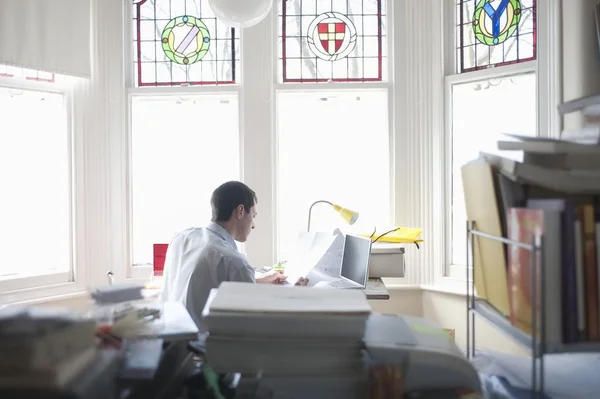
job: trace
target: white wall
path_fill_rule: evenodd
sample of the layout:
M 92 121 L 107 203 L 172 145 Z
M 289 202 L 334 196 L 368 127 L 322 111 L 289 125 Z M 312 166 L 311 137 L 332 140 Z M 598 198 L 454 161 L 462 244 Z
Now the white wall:
M 423 317 L 427 319 L 435 322 L 445 328 L 455 329 L 455 339 L 458 346 L 462 348 L 466 346 L 466 296 L 452 293 L 446 293 L 433 291 L 429 289 L 424 289 L 422 293 L 422 299 Z M 476 349 L 489 350 L 510 354 L 524 356 L 528 355 L 526 350 L 504 335 L 486 321 L 479 317 L 476 317 L 476 335 L 475 339 L 476 345 Z
M 562 2 L 562 37 L 563 99 L 567 101 L 586 96 L 600 94 L 600 56 L 594 10 L 597 0 L 569 0 Z M 582 117 L 576 113 L 565 116 L 564 121 L 565 130 L 578 129 L 581 125 Z
M 422 290 L 417 286 L 404 286 L 406 287 L 388 288 L 390 299 L 388 300 L 370 300 L 369 302 L 372 308 L 373 312 L 379 313 L 408 315 L 422 317 L 423 313 L 422 304 Z

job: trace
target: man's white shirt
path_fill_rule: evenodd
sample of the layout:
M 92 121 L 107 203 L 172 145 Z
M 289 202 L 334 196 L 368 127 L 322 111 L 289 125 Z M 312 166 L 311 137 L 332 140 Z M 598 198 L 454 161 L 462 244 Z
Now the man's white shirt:
M 203 228 L 190 228 L 176 234 L 169 245 L 166 255 L 164 270 L 164 284 L 162 298 L 166 301 L 178 301 L 183 303 L 202 333 L 208 330 L 202 319 L 202 313 L 211 289 L 216 288 L 224 281 L 235 281 L 255 283 L 255 272 L 248 262 L 244 254 L 240 253 L 235 242 L 229 233 L 221 226 L 212 222 Z

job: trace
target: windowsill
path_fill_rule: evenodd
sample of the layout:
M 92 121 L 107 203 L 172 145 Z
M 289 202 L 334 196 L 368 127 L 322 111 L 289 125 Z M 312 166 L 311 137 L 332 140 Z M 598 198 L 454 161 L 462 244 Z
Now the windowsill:
M 421 289 L 425 291 L 441 293 L 453 295 L 465 296 L 467 292 L 467 284 L 466 279 L 462 278 L 448 277 L 439 277 L 433 284 L 427 285 L 421 285 Z
M 54 302 L 63 301 L 82 298 L 88 298 L 90 294 L 88 290 L 82 291 L 77 291 L 70 293 L 61 295 L 57 295 L 46 297 L 40 297 L 33 299 L 24 301 L 16 302 L 11 302 L 8 304 L 15 305 L 31 305 L 46 304 Z
M 82 283 L 71 282 L 52 285 L 34 287 L 25 289 L 0 293 L 0 306 L 11 304 L 33 304 L 49 302 L 57 300 L 68 299 L 90 294 L 89 293 Z
M 385 282 L 384 281 L 385 287 L 388 291 L 414 291 L 422 289 L 419 285 L 415 284 L 394 284 L 396 283 L 389 284 L 385 284 Z
M 40 288 L 24 291 L 15 291 L 8 294 L 4 294 L 0 295 L 0 308 L 6 305 L 35 305 L 81 298 L 85 298 L 89 296 L 89 291 L 84 289 L 79 289 L 79 286 L 73 283 L 58 286 L 46 287 L 38 287 Z M 385 285 L 388 292 L 415 292 L 423 290 L 426 291 L 446 293 L 458 295 L 464 295 L 464 292 L 457 292 L 445 289 L 436 285 L 430 286 L 423 286 L 416 284 L 405 284 L 394 282 Z M 138 279 L 125 279 L 129 282 L 135 281 L 142 283 L 142 280 L 136 281 Z M 59 291 L 63 293 L 54 293 Z

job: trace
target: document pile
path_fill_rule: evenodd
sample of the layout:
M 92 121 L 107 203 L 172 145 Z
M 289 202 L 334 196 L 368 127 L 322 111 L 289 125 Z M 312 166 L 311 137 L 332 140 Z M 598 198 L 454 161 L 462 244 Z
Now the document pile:
M 207 362 L 216 372 L 234 372 L 284 377 L 289 376 L 352 377 L 363 373 L 361 342 L 371 310 L 363 292 L 359 290 L 321 290 L 304 287 L 288 287 L 268 285 L 226 282 L 217 290 L 213 290 L 204 311 L 204 317 L 209 329 L 207 341 Z
M 8 388 L 47 389 L 60 389 L 68 385 L 91 364 L 97 355 L 95 336 L 95 325 L 93 321 L 75 317 L 66 311 L 43 308 L 7 307 L 0 312 L 0 392 Z
M 332 232 L 303 232 L 299 233 L 294 254 L 287 262 L 285 271 L 288 276 L 288 281 L 293 284 L 301 277 L 309 279 L 308 286 L 312 286 L 321 281 L 334 281 L 339 279 L 344 250 L 345 235 L 338 229 Z

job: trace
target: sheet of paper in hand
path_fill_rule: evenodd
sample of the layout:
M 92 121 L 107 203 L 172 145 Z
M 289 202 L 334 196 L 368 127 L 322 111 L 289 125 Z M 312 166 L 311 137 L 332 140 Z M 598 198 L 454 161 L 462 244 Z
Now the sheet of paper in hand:
M 310 275 L 317 266 L 322 263 L 323 258 L 332 250 L 332 246 L 339 234 L 333 234 L 329 232 L 303 232 L 299 234 L 294 257 L 287 262 L 286 267 L 286 273 L 288 276 L 288 281 L 293 284 L 301 277 L 311 279 Z M 309 282 L 309 285 L 314 285 L 313 283 Z

